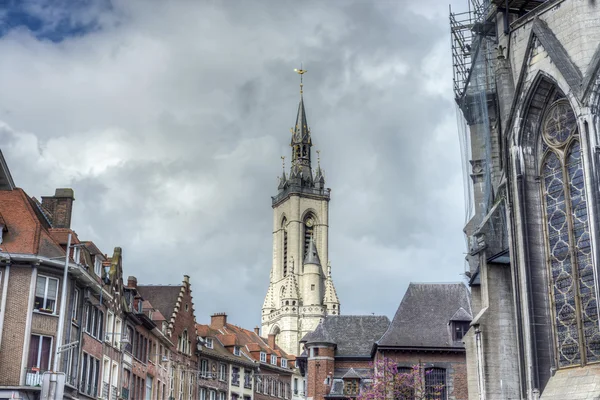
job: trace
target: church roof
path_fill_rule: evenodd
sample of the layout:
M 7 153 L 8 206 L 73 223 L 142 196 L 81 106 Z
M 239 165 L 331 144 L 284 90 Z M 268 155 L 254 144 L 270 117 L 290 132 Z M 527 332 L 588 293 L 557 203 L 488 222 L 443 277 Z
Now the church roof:
M 336 357 L 370 357 L 372 348 L 375 342 L 385 333 L 389 326 L 390 320 L 385 316 L 335 316 L 329 315 L 324 318 L 314 331 L 305 335 L 301 341 L 308 344 L 313 343 L 331 343 L 336 345 Z
M 472 318 L 470 302 L 470 295 L 466 286 L 462 283 L 411 283 L 408 288 L 388 330 L 376 344 L 381 347 L 426 348 L 455 348 L 464 346 L 452 340 L 452 334 L 449 322 L 454 318 L 462 318 L 458 320 L 468 320 Z

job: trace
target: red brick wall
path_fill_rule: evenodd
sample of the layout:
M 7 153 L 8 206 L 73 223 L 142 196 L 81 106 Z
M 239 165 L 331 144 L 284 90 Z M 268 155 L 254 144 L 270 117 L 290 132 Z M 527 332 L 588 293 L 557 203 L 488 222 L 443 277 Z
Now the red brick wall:
M 334 357 L 334 349 L 322 347 L 318 348 L 318 354 L 310 358 L 312 348 L 308 347 L 309 357 L 307 363 L 307 397 L 311 397 L 316 400 L 324 399 L 324 396 L 330 392 L 331 386 L 326 384 L 327 377 L 330 377 L 330 384 L 333 377 L 335 365 Z
M 465 353 L 406 352 L 394 351 L 385 351 L 376 353 L 376 359 L 384 356 L 402 364 L 409 366 L 419 364 L 425 364 L 426 367 L 438 367 L 446 369 L 446 376 L 448 400 L 468 400 L 468 394 L 466 362 L 466 357 Z

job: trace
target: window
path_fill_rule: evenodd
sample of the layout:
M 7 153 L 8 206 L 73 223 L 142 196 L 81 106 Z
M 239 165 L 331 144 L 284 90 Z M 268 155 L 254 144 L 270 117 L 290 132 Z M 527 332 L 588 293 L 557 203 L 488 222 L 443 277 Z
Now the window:
M 105 339 L 104 340 L 111 343 L 114 335 L 113 327 L 114 323 L 114 314 L 110 311 L 108 311 L 108 313 L 105 332 L 106 331 Z
M 56 303 L 59 279 L 43 276 L 38 276 L 36 282 L 36 289 L 34 310 L 54 314 L 56 311 Z
M 81 254 L 80 247 L 76 245 L 74 246 L 73 247 L 73 259 L 76 264 L 80 264 L 80 256 Z
M 214 390 L 210 390 L 209 395 L 209 400 L 216 400 L 216 392 Z
M 124 339 L 122 333 L 122 322 L 120 318 L 116 317 L 115 321 L 113 339 L 113 345 L 118 348 L 120 348 L 120 344 L 122 339 Z
M 579 365 L 583 363 L 600 361 L 600 352 L 596 338 L 599 334 L 597 307 L 588 306 L 596 303 L 596 292 L 591 251 L 588 206 L 578 129 L 576 116 L 566 99 L 560 99 L 549 106 L 542 123 L 542 147 L 544 151 L 540 171 L 543 195 L 547 259 L 549 272 L 556 338 L 557 355 L 559 367 Z
M 281 367 L 286 368 L 287 368 L 287 360 L 282 358 L 281 361 Z
M 219 380 L 224 381 L 226 380 L 227 374 L 227 365 L 221 363 L 219 369 Z
M 205 344 L 206 342 L 206 347 L 210 349 L 213 349 L 213 339 L 211 338 L 206 338 Z
M 466 334 L 470 327 L 470 323 L 467 321 L 453 321 L 452 324 L 454 337 L 453 338 L 454 341 L 458 341 L 462 340 L 465 334 Z
M 244 387 L 247 388 L 252 388 L 251 374 L 249 370 L 244 370 Z
M 200 364 L 200 368 L 201 376 L 204 378 L 206 378 L 209 372 L 209 369 L 208 362 L 206 359 L 202 359 Z
M 287 265 L 288 251 L 288 241 L 287 224 L 287 220 L 284 216 L 282 223 L 283 239 L 283 276 L 287 276 L 288 264 Z
M 80 391 L 89 396 L 96 397 L 98 394 L 99 374 L 100 368 L 100 361 L 97 359 L 86 353 L 83 353 L 81 383 L 80 387 Z
M 235 386 L 239 386 L 239 377 L 240 379 L 239 368 L 237 367 L 232 367 L 232 380 L 231 384 Z
M 219 392 L 219 399 L 217 400 L 226 400 L 226 393 L 224 392 Z
M 43 372 L 50 369 L 52 342 L 53 337 L 37 335 L 32 335 L 30 340 L 28 362 L 28 371 L 39 372 Z
M 281 398 L 282 396 L 282 383 L 281 381 L 277 381 L 277 397 Z
M 105 399 L 109 399 L 110 397 L 110 361 L 109 359 L 105 357 L 102 361 L 102 380 L 101 397 Z
M 146 394 L 145 398 L 148 399 L 152 399 L 153 379 L 151 376 L 147 376 L 146 381 Z
M 79 303 L 80 293 L 79 289 L 75 288 L 73 293 L 72 302 L 72 320 L 74 321 L 78 321 L 79 319 Z
M 271 355 L 271 364 L 276 365 L 277 365 L 277 356 L 275 355 Z
M 200 400 L 206 400 L 206 389 L 204 388 L 200 388 L 199 391 L 200 397 L 199 395 Z
M 260 352 L 260 361 L 263 362 L 267 362 L 267 354 L 264 352 Z
M 427 368 L 425 371 L 425 384 L 426 400 L 444 400 L 447 398 L 446 391 L 446 370 L 441 368 Z
M 358 380 L 354 379 L 350 380 L 344 380 L 344 395 L 350 396 L 354 396 L 358 395 L 358 390 L 359 386 L 358 384 Z
M 98 255 L 96 255 L 95 258 L 94 266 L 94 270 L 95 274 L 99 277 L 102 277 L 102 261 Z
M 102 336 L 103 332 L 104 313 L 100 310 L 92 305 L 88 304 L 86 308 L 86 318 L 85 331 L 90 335 L 95 338 L 99 340 L 103 340 Z
M 418 369 L 416 370 L 411 367 L 406 367 L 398 366 L 397 369 L 396 381 L 398 382 L 397 388 L 398 394 L 398 400 L 411 400 L 415 398 L 415 384 L 420 384 L 414 381 L 416 375 L 420 376 L 422 370 Z
M 305 217 L 304 222 L 304 248 L 303 255 L 306 256 L 311 237 L 313 237 L 314 231 L 314 221 L 315 221 L 314 217 L 310 214 Z
M 239 356 L 240 356 L 240 347 L 238 346 L 234 346 L 234 355 Z

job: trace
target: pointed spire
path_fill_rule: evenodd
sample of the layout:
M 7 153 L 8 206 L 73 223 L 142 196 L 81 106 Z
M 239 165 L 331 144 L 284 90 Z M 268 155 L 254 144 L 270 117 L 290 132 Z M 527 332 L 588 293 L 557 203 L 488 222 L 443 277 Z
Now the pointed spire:
M 339 315 L 339 299 L 336 292 L 331 275 L 331 264 L 332 263 L 328 262 L 327 267 L 327 275 L 325 283 L 325 291 L 323 300 L 327 307 L 329 312 L 335 314 Z
M 282 161 L 282 165 L 283 169 L 281 178 L 280 179 L 279 185 L 278 187 L 279 191 L 283 191 L 286 188 L 287 184 L 287 179 L 285 169 L 285 156 L 281 156 Z
M 271 309 L 275 308 L 274 305 L 273 286 L 272 281 L 273 283 L 273 270 L 271 270 L 270 275 L 270 281 L 268 290 L 262 307 L 263 311 L 266 309 Z
M 315 245 L 313 236 L 311 235 L 309 240 L 309 244 L 305 256 L 304 260 L 304 264 L 310 264 L 321 265 L 316 246 Z
M 294 69 L 300 76 L 300 99 L 295 126 L 291 129 L 292 133 L 291 141 L 292 153 L 292 170 L 296 169 L 297 173 L 302 176 L 299 182 L 301 186 L 312 186 L 311 155 L 311 149 L 312 143 L 306 115 L 303 97 L 303 75 L 308 71 L 302 69 Z
M 294 260 L 292 256 L 291 258 L 290 273 L 287 274 L 284 286 L 283 294 L 282 299 L 299 299 L 299 290 L 294 271 Z

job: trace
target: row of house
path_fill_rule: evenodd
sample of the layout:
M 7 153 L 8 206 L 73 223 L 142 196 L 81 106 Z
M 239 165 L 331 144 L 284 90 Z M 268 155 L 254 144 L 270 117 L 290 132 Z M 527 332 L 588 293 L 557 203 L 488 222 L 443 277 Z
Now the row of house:
M 82 240 L 70 227 L 75 196 L 72 189 L 57 189 L 54 195 L 38 199 L 29 196 L 15 184 L 0 151 L 0 372 L 0 399 L 41 399 L 44 373 L 50 371 L 64 373 L 64 399 L 147 400 L 244 400 L 291 399 L 304 397 L 304 382 L 296 367 L 295 357 L 289 356 L 276 345 L 274 337 L 262 338 L 257 330 L 246 330 L 228 323 L 226 314 L 214 314 L 209 325 L 197 325 L 189 275 L 176 285 L 140 285 L 133 275 L 124 280 L 122 248 L 116 247 L 110 255 L 104 253 L 91 241 Z

